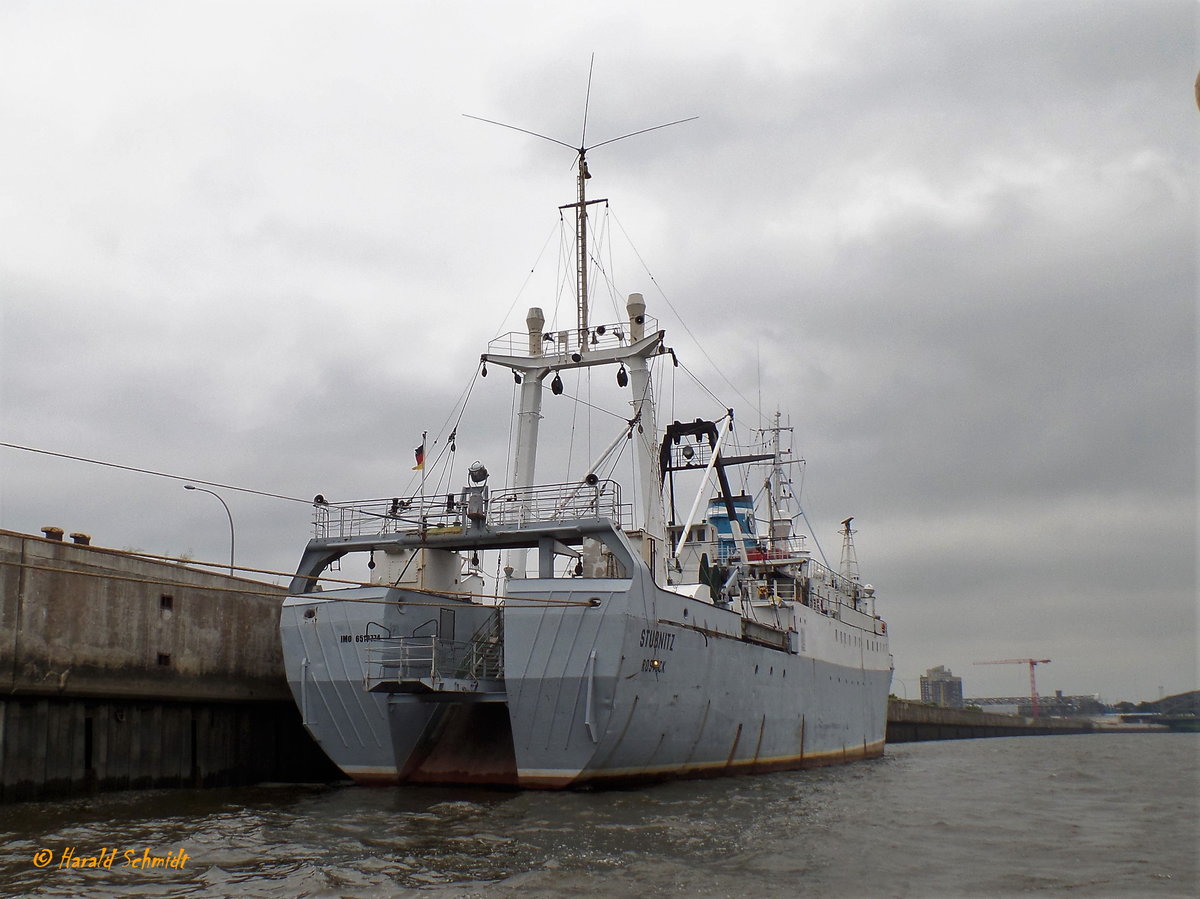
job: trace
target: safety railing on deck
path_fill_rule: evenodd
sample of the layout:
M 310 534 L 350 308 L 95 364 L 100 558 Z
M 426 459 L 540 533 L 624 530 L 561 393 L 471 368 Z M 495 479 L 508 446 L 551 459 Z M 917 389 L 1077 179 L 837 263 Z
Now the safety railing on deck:
M 366 535 L 441 530 L 467 527 L 466 506 L 462 495 L 440 495 L 368 500 L 336 505 L 322 502 L 315 505 L 314 531 L 317 538 L 342 538 Z M 612 519 L 620 528 L 632 527 L 632 506 L 622 503 L 619 484 L 610 480 L 601 480 L 594 483 L 557 484 L 492 491 L 487 508 L 487 523 L 494 527 L 515 527 L 526 523 L 602 517 Z
M 437 681 L 483 681 L 503 678 L 502 648 L 500 643 L 481 640 L 463 641 L 442 640 L 434 635 L 385 638 L 374 642 L 367 648 L 366 677 L 368 690 L 386 683 L 423 682 L 431 685 Z
M 806 560 L 809 556 L 805 543 L 805 538 L 801 534 L 786 538 L 777 538 L 769 542 L 764 539 L 758 543 L 753 542 L 755 538 L 746 537 L 748 560 L 754 563 L 776 564 L 780 565 L 793 564 Z M 727 535 L 722 535 L 717 545 L 715 557 L 720 564 L 727 564 L 740 558 L 735 540 Z
M 861 586 L 810 558 L 804 558 L 805 565 L 802 576 L 796 577 L 788 575 L 785 570 L 770 574 L 770 562 L 778 560 L 782 562 L 785 558 L 780 552 L 760 551 L 756 559 L 753 553 L 749 554 L 751 563 L 766 564 L 766 574 L 763 568 L 757 568 L 758 576 L 745 578 L 742 583 L 746 592 L 744 596 L 751 601 L 800 602 L 822 613 L 832 613 L 840 606 L 859 608 L 864 596 Z M 737 555 L 730 555 L 726 564 L 737 564 Z M 791 561 L 802 561 L 793 556 Z
M 582 333 L 575 329 L 548 331 L 543 334 L 539 355 L 548 357 L 548 362 L 556 356 L 568 356 L 576 353 L 584 355 L 592 351 L 628 346 L 630 339 L 628 322 L 596 325 Z M 535 356 L 530 351 L 530 340 L 528 332 L 509 332 L 491 341 L 488 346 L 488 354 L 524 358 Z M 648 316 L 644 320 L 644 333 L 650 334 L 658 330 L 658 321 Z
M 371 534 L 391 533 L 429 528 L 461 527 L 463 509 L 461 495 L 444 494 L 436 496 L 425 496 L 364 500 L 346 504 L 319 503 L 314 506 L 314 530 L 317 537 L 350 537 Z
M 604 480 L 591 484 L 583 483 L 546 485 L 492 492 L 490 499 L 488 521 L 494 526 L 516 526 L 533 521 L 553 521 L 583 518 L 609 518 L 622 527 L 631 527 L 632 509 L 621 502 L 620 487 L 615 481 Z

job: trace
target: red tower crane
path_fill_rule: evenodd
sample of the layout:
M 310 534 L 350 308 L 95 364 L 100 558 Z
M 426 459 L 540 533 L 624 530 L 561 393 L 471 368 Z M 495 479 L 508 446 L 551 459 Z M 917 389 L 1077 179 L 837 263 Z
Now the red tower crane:
M 987 664 L 1025 664 L 1029 665 L 1031 707 L 1032 715 L 1035 719 L 1039 717 L 1039 707 L 1035 673 L 1036 665 L 1050 663 L 1049 659 L 1036 660 L 1031 658 L 1017 659 L 975 662 L 976 665 Z

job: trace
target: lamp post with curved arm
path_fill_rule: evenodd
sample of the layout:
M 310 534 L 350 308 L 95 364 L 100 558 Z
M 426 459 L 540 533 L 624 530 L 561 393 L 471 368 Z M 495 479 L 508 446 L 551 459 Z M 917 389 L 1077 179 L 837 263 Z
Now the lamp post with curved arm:
M 229 572 L 232 577 L 234 572 L 235 538 L 234 525 L 231 513 L 228 506 L 222 497 L 214 491 L 188 484 L 184 484 L 184 489 L 207 493 L 216 497 L 223 507 L 228 517 L 230 529 L 230 553 Z

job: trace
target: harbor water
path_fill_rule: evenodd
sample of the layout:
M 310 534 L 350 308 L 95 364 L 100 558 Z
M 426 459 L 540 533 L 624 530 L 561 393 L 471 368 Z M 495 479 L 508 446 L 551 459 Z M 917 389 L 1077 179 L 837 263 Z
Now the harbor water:
M 1001 897 L 1043 893 L 1083 896 L 1194 896 L 1199 894 L 1200 735 L 1133 733 L 987 739 L 893 745 L 880 760 L 799 772 L 664 784 L 633 790 L 582 792 L 507 792 L 443 788 L 268 785 L 242 789 L 132 792 L 0 807 L 0 896 L 360 897 L 763 896 L 896 897 Z

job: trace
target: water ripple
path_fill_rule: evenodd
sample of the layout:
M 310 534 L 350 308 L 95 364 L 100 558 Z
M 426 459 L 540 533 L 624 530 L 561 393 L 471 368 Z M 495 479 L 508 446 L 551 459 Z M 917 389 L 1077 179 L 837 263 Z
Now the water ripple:
M 889 747 L 886 758 L 840 768 L 719 780 L 670 783 L 642 790 L 558 793 L 429 788 L 379 789 L 275 785 L 237 790 L 139 792 L 0 807 L 0 894 L 38 896 L 321 897 L 418 897 L 709 896 L 952 897 L 1072 892 L 1090 896 L 1189 896 L 1197 893 L 1197 737 L 1193 735 L 1121 734 L 947 742 Z M 146 850 L 155 855 L 186 852 L 185 867 L 141 870 L 121 865 L 126 850 L 136 856 Z M 104 848 L 118 849 L 118 860 L 110 869 L 59 867 L 66 849 L 86 857 Z M 53 852 L 54 864 L 38 869 L 32 860 L 39 850 Z

